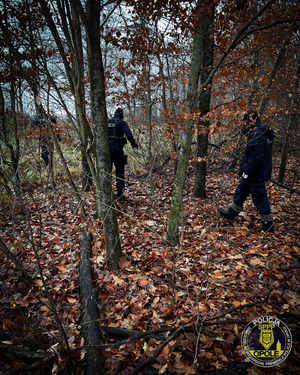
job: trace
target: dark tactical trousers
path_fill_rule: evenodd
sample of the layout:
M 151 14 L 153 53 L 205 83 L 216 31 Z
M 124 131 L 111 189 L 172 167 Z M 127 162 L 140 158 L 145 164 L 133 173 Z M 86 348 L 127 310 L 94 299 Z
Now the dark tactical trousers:
M 266 190 L 265 183 L 253 183 L 246 180 L 241 180 L 236 189 L 233 200 L 236 205 L 242 208 L 245 201 L 250 193 L 254 204 L 257 208 L 261 216 L 269 215 L 271 214 L 271 210 Z
M 125 175 L 124 177 L 125 171 L 124 156 L 123 149 L 117 149 L 115 150 L 111 150 L 111 164 L 113 163 L 116 169 L 116 184 L 117 190 L 119 190 L 124 189 L 125 185 Z

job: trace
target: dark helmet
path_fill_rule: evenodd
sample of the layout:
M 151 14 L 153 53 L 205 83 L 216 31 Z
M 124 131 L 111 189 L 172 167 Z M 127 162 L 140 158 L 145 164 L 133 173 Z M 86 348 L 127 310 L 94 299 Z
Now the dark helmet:
M 117 108 L 115 112 L 114 117 L 117 117 L 123 119 L 123 109 L 119 108 Z
M 259 117 L 257 113 L 257 112 L 251 109 L 249 110 L 245 113 L 243 117 L 243 121 L 254 121 L 258 122 L 256 121 L 260 118 Z

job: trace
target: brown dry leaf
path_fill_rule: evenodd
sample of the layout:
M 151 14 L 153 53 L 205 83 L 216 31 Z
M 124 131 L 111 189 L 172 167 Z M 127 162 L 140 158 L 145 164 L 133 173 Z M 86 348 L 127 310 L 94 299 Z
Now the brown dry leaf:
M 207 314 L 208 309 L 207 308 L 207 307 L 201 304 L 199 306 L 199 312 L 206 314 Z
M 159 373 L 163 373 L 167 371 L 168 369 L 168 364 L 165 364 L 164 366 L 160 368 Z
M 8 319 L 3 319 L 2 322 L 4 326 L 10 329 L 14 328 L 16 325 L 17 324 Z
M 247 265 L 242 262 L 238 261 L 237 263 L 236 270 L 240 270 L 244 268 L 245 269 L 249 268 L 247 266 Z
M 210 337 L 203 335 L 200 336 L 200 340 L 203 344 L 207 344 L 211 342 L 212 340 Z
M 46 306 L 42 306 L 40 309 L 40 311 L 50 311 L 50 309 Z
M 232 333 L 227 334 L 225 338 L 225 342 L 227 346 L 228 344 L 228 346 L 233 344 L 235 340 L 235 334 L 231 332 Z
M 237 336 L 239 333 L 239 328 L 237 322 L 234 326 L 234 331 Z
M 159 301 L 160 297 L 156 296 L 153 300 L 154 305 L 155 304 Z
M 214 351 L 217 355 L 221 355 L 223 351 L 222 348 L 221 348 L 217 346 L 214 347 Z
M 178 373 L 184 373 L 186 375 L 192 375 L 196 373 L 195 369 L 191 366 L 190 366 L 183 364 L 175 364 L 175 366 L 174 366 Z
M 250 277 L 252 277 L 256 275 L 256 272 L 252 270 L 247 270 L 247 275 Z
M 265 266 L 265 263 L 260 259 L 256 257 L 256 258 L 251 259 L 250 264 L 253 266 Z
M 56 266 L 59 270 L 60 272 L 65 273 L 67 272 L 67 269 L 63 266 Z
M 126 257 L 122 256 L 124 257 L 121 257 L 118 263 L 119 266 L 122 270 L 129 266 L 129 262 L 127 261 Z
M 249 375 L 260 375 L 262 374 L 259 369 L 255 366 L 253 366 L 249 371 Z
M 22 368 L 24 365 L 24 363 L 18 360 L 14 361 L 13 360 L 13 364 L 12 362 L 14 368 Z
M 218 270 L 217 269 L 214 273 L 213 275 L 212 273 L 212 277 L 220 279 L 223 279 L 224 277 L 220 271 Z
M 166 345 L 161 352 L 159 356 L 161 357 L 165 357 L 170 353 L 170 349 L 168 345 Z
M 222 354 L 220 354 L 219 356 L 218 354 L 218 358 L 221 362 L 225 363 L 228 363 L 229 362 L 226 356 Z
M 228 258 L 232 260 L 235 259 L 243 259 L 243 255 L 241 254 L 238 254 L 234 255 L 229 255 Z
M 139 284 L 140 286 L 144 286 L 148 284 L 150 281 L 151 280 L 144 279 L 140 281 Z
M 270 313 L 273 311 L 271 307 L 271 306 L 264 304 L 263 303 L 262 307 L 265 311 L 265 312 L 269 314 Z
M 117 285 L 123 285 L 124 281 L 124 280 L 115 275 L 112 275 L 113 279 L 113 282 Z
M 76 303 L 77 301 L 77 299 L 72 297 L 67 297 L 68 302 L 71 303 Z
M 37 279 L 36 281 L 35 279 L 35 285 L 39 286 L 40 287 L 44 286 L 43 285 L 43 283 L 41 279 Z

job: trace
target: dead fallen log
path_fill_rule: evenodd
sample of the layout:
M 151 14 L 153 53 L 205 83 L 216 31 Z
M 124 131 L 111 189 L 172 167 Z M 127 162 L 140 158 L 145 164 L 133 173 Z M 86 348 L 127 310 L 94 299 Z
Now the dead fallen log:
M 97 312 L 97 292 L 93 286 L 91 264 L 90 259 L 92 255 L 92 234 L 88 232 L 81 235 L 81 250 L 79 276 L 80 295 L 82 306 L 82 334 L 85 340 L 85 344 L 88 346 L 92 346 L 99 345 L 101 337 Z M 101 358 L 102 356 L 100 348 L 87 348 L 85 375 L 102 375 Z
M 129 338 L 138 337 L 139 338 L 141 334 L 141 331 L 137 331 L 119 328 L 111 327 L 101 327 L 102 330 L 104 334 L 110 337 L 114 337 L 120 339 L 125 339 Z M 148 341 L 151 339 L 161 340 L 162 338 L 161 336 L 157 334 L 153 334 L 149 333 L 149 335 L 143 336 L 144 341 Z M 166 330 L 162 331 L 165 332 L 165 331 Z
M 44 371 L 52 368 L 52 373 L 58 373 L 55 371 L 59 368 L 62 370 L 66 368 L 65 351 L 64 345 L 57 343 L 53 345 L 49 348 L 43 351 L 38 350 L 36 351 L 29 349 L 26 347 L 20 347 L 14 344 L 9 344 L 0 342 L 0 351 L 6 354 L 13 360 L 20 360 L 26 365 L 22 367 L 17 367 L 12 369 L 5 373 L 5 375 L 25 374 L 30 373 L 34 370 Z M 13 341 L 15 341 L 16 337 L 13 337 Z M 0 375 L 4 375 L 1 371 Z
M 52 361 L 54 360 L 55 356 L 53 353 L 40 352 L 36 351 L 32 351 L 25 348 L 14 345 L 1 342 L 0 343 L 0 352 L 8 354 L 11 358 L 16 359 L 20 359 L 26 362 L 27 361 L 31 362 L 43 360 Z
M 41 350 L 47 351 L 48 347 L 48 341 L 47 343 L 45 339 L 42 334 L 31 333 L 30 335 L 16 332 L 7 331 L 0 329 L 0 341 L 9 341 L 9 344 L 14 345 L 20 347 L 24 347 L 29 350 L 33 351 L 38 349 Z

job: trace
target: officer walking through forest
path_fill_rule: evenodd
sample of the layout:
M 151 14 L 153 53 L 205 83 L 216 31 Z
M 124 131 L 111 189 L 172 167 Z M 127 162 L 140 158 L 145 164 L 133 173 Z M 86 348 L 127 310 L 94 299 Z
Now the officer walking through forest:
M 127 199 L 123 194 L 125 186 L 125 158 L 124 154 L 123 149 L 128 140 L 133 148 L 138 148 L 138 146 L 127 123 L 123 119 L 123 109 L 119 108 L 115 112 L 114 116 L 108 123 L 108 132 L 109 144 L 111 159 L 111 167 L 113 162 L 116 169 L 116 176 L 117 198 L 121 200 Z
M 244 202 L 251 192 L 253 202 L 259 211 L 262 222 L 262 226 L 261 230 L 265 232 L 274 232 L 273 219 L 265 185 L 266 181 L 270 180 L 272 169 L 272 148 L 274 136 L 273 130 L 268 126 L 261 122 L 260 118 L 254 110 L 250 110 L 244 114 L 243 121 L 244 126 L 243 133 L 247 138 L 247 142 L 245 148 L 239 171 L 239 176 L 243 178 L 238 185 L 235 192 L 232 205 L 227 210 L 219 208 L 221 214 L 231 221 L 242 211 Z
M 51 137 L 49 133 L 48 126 L 46 120 L 49 119 L 49 115 L 45 113 L 45 111 L 42 106 L 43 105 L 38 105 L 38 110 L 37 108 L 38 115 L 34 117 L 34 118 L 31 124 L 31 128 L 38 127 L 39 127 L 40 131 L 40 135 L 39 139 L 41 150 L 41 156 L 44 161 L 45 165 L 48 166 L 49 162 L 49 156 L 50 152 L 53 153 L 53 150 L 50 150 L 51 146 Z M 54 117 L 50 116 L 50 121 L 56 125 L 56 121 Z M 58 135 L 57 137 L 59 141 L 60 140 L 60 136 Z

